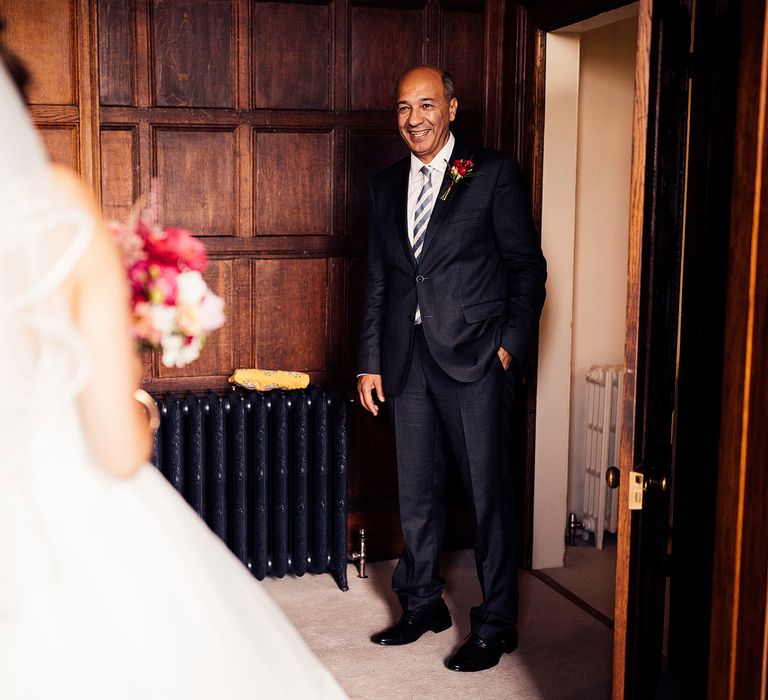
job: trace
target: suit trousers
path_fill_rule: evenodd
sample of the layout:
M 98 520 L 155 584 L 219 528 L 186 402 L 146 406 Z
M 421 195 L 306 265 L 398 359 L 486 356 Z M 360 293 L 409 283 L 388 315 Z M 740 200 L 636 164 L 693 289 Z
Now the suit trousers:
M 513 530 L 513 508 L 503 451 L 503 408 L 506 373 L 498 358 L 478 381 L 465 383 L 454 380 L 439 367 L 430 353 L 422 328 L 417 326 L 406 380 L 400 393 L 390 397 L 398 468 L 400 517 L 405 547 L 393 574 L 392 585 L 404 610 L 414 609 L 440 600 L 445 584 L 439 573 L 439 557 L 443 542 L 446 514 L 446 449 L 450 450 L 457 461 L 462 482 L 476 526 L 475 559 L 483 597 L 482 603 L 470 611 L 472 631 L 490 638 L 498 637 L 517 623 L 518 585 Z

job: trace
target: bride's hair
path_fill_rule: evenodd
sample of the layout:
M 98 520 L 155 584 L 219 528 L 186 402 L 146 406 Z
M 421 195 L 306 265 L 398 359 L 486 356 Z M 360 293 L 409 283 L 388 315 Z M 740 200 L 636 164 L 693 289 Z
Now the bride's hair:
M 30 74 L 23 62 L 5 43 L 3 39 L 3 34 L 5 27 L 5 21 L 0 16 L 0 59 L 4 64 L 10 76 L 25 102 L 27 101 L 27 96 L 26 91 L 30 82 Z

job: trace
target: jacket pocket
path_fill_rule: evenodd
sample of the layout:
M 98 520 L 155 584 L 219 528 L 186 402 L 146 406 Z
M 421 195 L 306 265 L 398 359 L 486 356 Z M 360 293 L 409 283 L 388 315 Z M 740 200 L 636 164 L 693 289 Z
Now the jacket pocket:
M 475 323 L 480 322 L 489 318 L 500 316 L 504 314 L 506 307 L 506 299 L 497 299 L 466 306 L 462 308 L 464 318 L 467 323 Z

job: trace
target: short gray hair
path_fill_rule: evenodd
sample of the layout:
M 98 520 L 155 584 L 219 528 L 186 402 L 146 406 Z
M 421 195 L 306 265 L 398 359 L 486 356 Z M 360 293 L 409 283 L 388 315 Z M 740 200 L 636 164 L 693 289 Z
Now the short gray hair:
M 455 92 L 453 78 L 447 70 L 443 69 L 439 69 L 442 81 L 445 99 L 450 102 L 455 96 Z

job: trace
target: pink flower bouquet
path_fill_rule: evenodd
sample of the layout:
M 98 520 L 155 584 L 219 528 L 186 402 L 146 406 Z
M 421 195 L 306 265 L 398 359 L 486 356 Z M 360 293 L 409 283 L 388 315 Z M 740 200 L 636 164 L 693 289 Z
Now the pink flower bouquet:
M 144 207 L 138 202 L 131 217 L 127 223 L 110 222 L 109 226 L 119 246 L 130 283 L 134 338 L 141 347 L 151 347 L 162 351 L 162 363 L 169 367 L 182 367 L 198 357 L 208 334 L 224 324 L 223 300 L 210 290 L 200 273 L 207 268 L 207 256 L 203 244 L 184 228 L 162 228 L 157 221 L 157 200 L 153 186 L 149 205 Z

